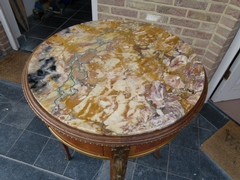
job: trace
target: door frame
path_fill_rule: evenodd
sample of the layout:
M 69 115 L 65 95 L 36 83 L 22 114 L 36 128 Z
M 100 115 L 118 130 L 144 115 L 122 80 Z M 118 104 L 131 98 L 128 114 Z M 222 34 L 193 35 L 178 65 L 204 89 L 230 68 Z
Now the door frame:
M 2 23 L 3 27 L 11 45 L 11 46 L 14 50 L 18 50 L 19 46 L 20 47 L 18 43 L 17 38 L 21 36 L 21 34 L 14 15 L 10 4 L 8 0 L 2 0 L 4 1 L 0 1 L 0 9 L 1 7 L 0 14 L 0 20 Z
M 234 60 L 232 64 L 230 66 L 227 71 L 230 72 L 227 77 L 227 79 L 223 78 L 222 79 L 215 91 L 211 97 L 211 100 L 215 103 L 223 101 L 227 101 L 239 99 L 240 97 L 240 88 L 236 88 L 240 85 L 240 53 L 238 52 L 234 58 Z M 225 75 L 224 76 L 225 78 Z
M 93 21 L 97 21 L 98 19 L 98 9 L 97 0 L 91 0 L 92 12 L 92 19 Z
M 238 51 L 240 47 L 240 28 L 239 28 L 237 33 L 234 38 L 232 42 L 224 56 L 221 62 L 213 76 L 208 85 L 208 92 L 206 98 L 206 102 L 209 98 L 210 99 L 218 85 L 221 81 L 224 74 L 234 59 L 234 58 Z
M 7 28 L 6 32 L 10 32 L 8 35 L 9 41 L 11 38 L 11 45 L 14 50 L 18 50 L 19 46 L 20 47 L 18 43 L 17 38 L 21 36 L 21 33 L 17 24 L 17 22 L 11 7 L 9 0 L 1 0 L 0 3 L 1 11 L 0 13 L 2 13 L 0 18 L 1 22 L 5 22 L 3 26 Z M 92 17 L 94 21 L 98 20 L 98 19 L 97 0 L 91 0 L 92 8 Z

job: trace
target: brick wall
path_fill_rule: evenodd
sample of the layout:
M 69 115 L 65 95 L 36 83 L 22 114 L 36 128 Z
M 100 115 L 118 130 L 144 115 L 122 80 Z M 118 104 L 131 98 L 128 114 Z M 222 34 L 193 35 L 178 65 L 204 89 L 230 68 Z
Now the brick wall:
M 8 54 L 12 49 L 9 41 L 2 25 L 0 21 L 0 59 Z
M 217 68 L 227 50 L 240 26 L 240 0 L 166 0 L 98 0 L 98 20 L 111 19 L 129 19 L 153 23 L 177 35 L 192 46 L 192 47 L 201 59 L 205 67 L 209 80 L 210 80 Z

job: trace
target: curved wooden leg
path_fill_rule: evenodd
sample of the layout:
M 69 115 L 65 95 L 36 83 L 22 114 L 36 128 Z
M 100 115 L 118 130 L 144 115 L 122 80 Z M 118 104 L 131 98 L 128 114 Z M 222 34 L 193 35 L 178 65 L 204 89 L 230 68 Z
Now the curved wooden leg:
M 130 148 L 128 147 L 115 147 L 111 149 L 110 164 L 110 179 L 113 180 L 124 180 L 125 175 L 127 167 L 128 157 L 129 152 Z
M 71 160 L 71 156 L 69 150 L 69 149 L 65 144 L 61 143 L 62 144 L 66 154 L 66 158 L 67 160 Z
M 160 157 L 160 148 L 159 148 L 155 150 L 154 154 L 156 159 L 159 159 Z

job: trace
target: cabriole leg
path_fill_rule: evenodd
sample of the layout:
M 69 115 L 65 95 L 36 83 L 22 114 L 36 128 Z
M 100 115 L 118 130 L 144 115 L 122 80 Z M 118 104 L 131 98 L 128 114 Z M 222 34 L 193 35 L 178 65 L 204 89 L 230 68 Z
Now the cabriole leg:
M 115 147 L 111 149 L 110 166 L 110 179 L 113 180 L 124 180 L 125 175 L 127 167 L 128 157 L 129 152 L 130 148 L 128 147 Z
M 61 143 L 62 144 L 66 154 L 66 158 L 67 160 L 71 160 L 71 156 L 69 150 L 69 149 L 65 144 Z

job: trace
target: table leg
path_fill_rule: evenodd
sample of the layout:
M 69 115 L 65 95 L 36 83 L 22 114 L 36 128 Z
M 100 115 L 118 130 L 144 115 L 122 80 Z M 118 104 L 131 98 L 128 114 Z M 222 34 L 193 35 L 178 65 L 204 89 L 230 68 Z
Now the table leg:
M 69 150 L 69 149 L 64 143 L 60 143 L 62 144 L 64 149 L 66 153 L 66 156 L 67 160 L 71 160 L 71 156 Z
M 127 167 L 128 158 L 129 150 L 130 152 L 130 147 L 115 147 L 111 149 L 110 164 L 110 179 L 113 180 L 124 180 L 125 175 Z
M 154 154 L 156 159 L 159 159 L 160 157 L 159 153 L 160 155 L 160 148 L 159 148 L 155 150 Z

